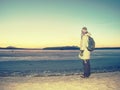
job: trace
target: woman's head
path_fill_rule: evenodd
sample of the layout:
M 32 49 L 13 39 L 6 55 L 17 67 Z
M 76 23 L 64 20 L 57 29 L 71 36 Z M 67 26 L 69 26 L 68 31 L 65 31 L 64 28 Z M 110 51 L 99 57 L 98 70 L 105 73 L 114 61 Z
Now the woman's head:
M 87 28 L 85 27 L 83 27 L 81 31 L 83 35 L 87 33 L 88 33 Z

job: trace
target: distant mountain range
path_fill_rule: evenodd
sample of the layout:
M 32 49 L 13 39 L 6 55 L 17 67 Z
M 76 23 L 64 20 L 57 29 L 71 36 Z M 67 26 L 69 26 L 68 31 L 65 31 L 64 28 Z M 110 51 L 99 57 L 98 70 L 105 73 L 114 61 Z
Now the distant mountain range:
M 0 47 L 0 49 L 17 49 L 30 50 L 78 50 L 81 49 L 77 46 L 66 46 L 56 47 L 52 47 L 38 48 L 18 48 L 13 46 L 9 46 L 4 48 Z M 103 47 L 99 48 L 96 48 L 96 50 L 110 49 L 120 49 L 120 47 Z
M 25 49 L 23 48 L 18 48 L 13 46 L 9 46 L 4 48 L 2 47 L 0 47 L 0 49 Z
M 61 47 L 48 47 L 42 49 L 44 50 L 79 50 L 79 47 L 75 46 L 63 46 Z

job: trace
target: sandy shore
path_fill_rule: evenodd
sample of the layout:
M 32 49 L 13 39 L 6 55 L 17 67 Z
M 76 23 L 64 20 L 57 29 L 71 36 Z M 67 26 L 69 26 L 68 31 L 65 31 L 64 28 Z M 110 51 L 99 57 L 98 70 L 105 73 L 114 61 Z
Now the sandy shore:
M 59 76 L 43 77 L 0 77 L 0 90 L 119 90 L 120 88 L 120 72 L 110 72 L 108 73 L 102 73 L 92 74 L 90 78 L 86 79 L 81 79 L 79 75 L 63 76 Z

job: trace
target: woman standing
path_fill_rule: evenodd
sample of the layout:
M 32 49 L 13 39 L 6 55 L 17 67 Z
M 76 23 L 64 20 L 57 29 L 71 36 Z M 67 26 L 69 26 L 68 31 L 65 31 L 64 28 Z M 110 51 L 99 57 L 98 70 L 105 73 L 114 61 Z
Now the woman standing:
M 80 77 L 84 78 L 88 78 L 90 75 L 90 60 L 89 62 L 90 56 L 90 51 L 87 49 L 88 45 L 88 39 L 90 35 L 88 32 L 86 27 L 83 27 L 81 31 L 81 38 L 80 49 L 80 53 L 79 57 L 82 59 L 83 63 L 84 74 Z

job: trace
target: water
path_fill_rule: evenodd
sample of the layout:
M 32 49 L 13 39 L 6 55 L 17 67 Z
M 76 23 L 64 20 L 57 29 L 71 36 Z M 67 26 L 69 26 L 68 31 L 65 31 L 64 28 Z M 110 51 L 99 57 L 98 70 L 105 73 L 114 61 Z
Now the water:
M 78 57 L 79 51 L 77 50 L 11 50 L 7 49 L 9 50 L 0 50 L 0 76 L 4 77 L 11 76 L 43 76 L 68 75 L 81 74 L 82 72 L 82 62 Z M 116 50 L 94 50 L 96 51 L 92 52 L 91 59 L 91 70 L 93 73 L 102 72 L 119 71 L 120 71 L 120 49 Z

